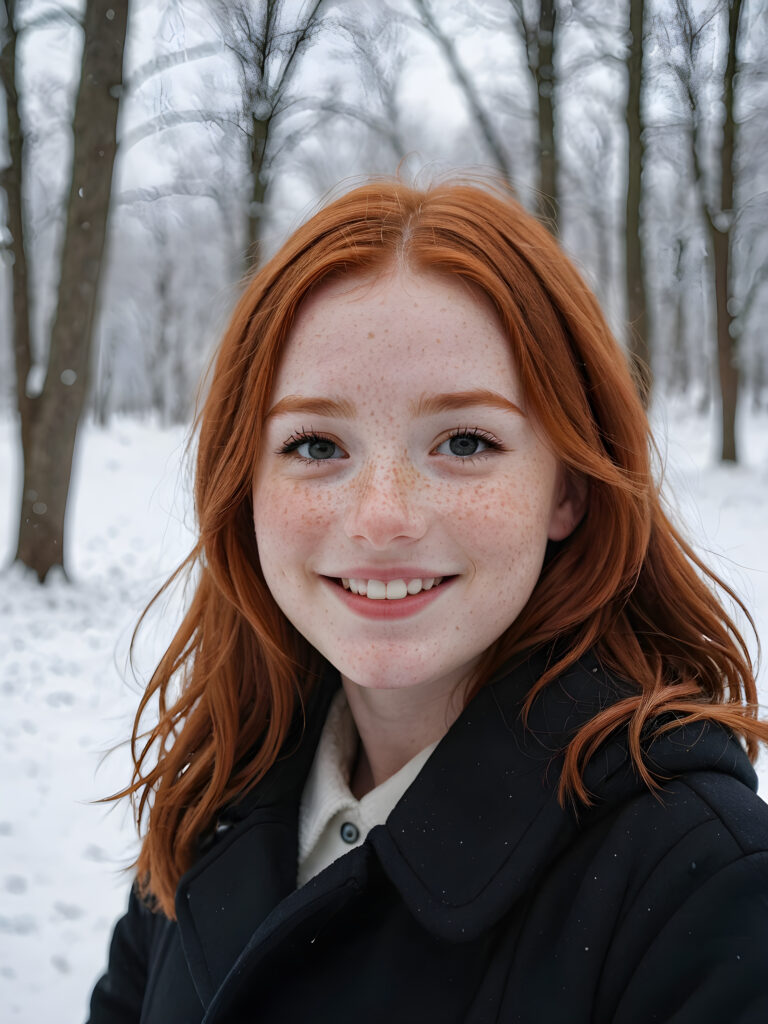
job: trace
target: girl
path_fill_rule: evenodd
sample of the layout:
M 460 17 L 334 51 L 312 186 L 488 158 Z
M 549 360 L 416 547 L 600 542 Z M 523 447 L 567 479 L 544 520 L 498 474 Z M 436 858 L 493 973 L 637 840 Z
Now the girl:
M 768 1018 L 768 821 L 749 760 L 766 739 L 745 644 L 715 593 L 729 590 L 702 564 L 665 516 L 651 471 L 649 426 L 624 359 L 588 289 L 548 233 L 501 190 L 454 183 L 424 191 L 375 182 L 334 201 L 302 227 L 250 282 L 225 335 L 200 421 L 195 494 L 200 538 L 188 561 L 196 585 L 188 611 L 141 702 L 133 737 L 138 820 L 147 824 L 128 912 L 115 929 L 107 972 L 92 993 L 91 1024 L 339 1021 L 762 1022 Z M 139 720 L 155 699 L 159 721 L 144 735 Z

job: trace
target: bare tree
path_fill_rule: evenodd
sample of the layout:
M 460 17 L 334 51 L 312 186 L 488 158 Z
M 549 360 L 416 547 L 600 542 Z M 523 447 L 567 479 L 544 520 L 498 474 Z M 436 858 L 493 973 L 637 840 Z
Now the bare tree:
M 379 145 L 374 145 L 376 167 L 402 161 L 409 149 L 403 122 L 403 111 L 398 98 L 398 92 L 407 58 L 407 50 L 403 43 L 404 20 L 398 12 L 388 7 L 383 7 L 370 19 L 347 17 L 334 27 L 338 36 L 344 40 L 345 49 L 338 48 L 333 55 L 334 63 L 347 67 L 350 52 L 359 75 L 364 97 L 359 101 L 348 99 L 349 82 L 340 78 L 330 86 L 328 97 L 323 100 L 319 108 L 320 122 L 328 125 L 337 118 L 358 125 Z M 321 158 L 315 153 L 305 161 L 307 179 L 315 185 L 316 191 L 323 192 L 343 175 L 337 165 L 335 147 L 325 144 Z M 324 129 L 321 141 L 327 142 L 328 136 Z
M 583 218 L 590 240 L 583 248 L 592 248 L 593 256 L 587 260 L 587 253 L 583 252 L 582 257 L 593 269 L 597 294 L 605 307 L 609 305 L 614 274 L 614 250 L 617 239 L 612 217 L 611 203 L 606 202 L 605 191 L 595 188 L 595 181 L 604 179 L 610 166 L 613 141 L 613 128 L 610 111 L 605 102 L 584 93 L 584 113 L 579 132 L 573 135 L 571 148 L 575 158 L 567 169 L 566 178 L 580 197 L 576 214 Z
M 174 258 L 174 245 L 166 218 L 158 212 L 151 222 L 156 269 L 152 276 L 155 294 L 152 306 L 151 325 L 144 352 L 148 388 L 152 396 L 151 408 L 159 413 L 161 422 L 167 425 L 186 422 L 192 412 L 196 381 L 199 371 L 198 361 L 192 358 L 192 354 L 184 351 L 185 323 L 185 285 L 188 292 L 188 281 L 178 281 L 180 268 L 178 258 Z
M 625 246 L 626 297 L 627 303 L 628 347 L 637 383 L 644 401 L 648 402 L 653 382 L 651 349 L 649 337 L 644 249 L 641 233 L 642 176 L 645 157 L 645 129 L 642 106 L 644 33 L 645 29 L 645 0 L 629 0 L 629 45 L 627 53 L 627 101 L 625 111 L 627 134 L 627 168 Z
M 537 186 L 537 210 L 540 218 L 545 221 L 554 233 L 558 235 L 560 209 L 558 183 L 558 154 L 555 131 L 556 74 L 555 69 L 557 14 L 557 3 L 553 0 L 539 0 L 533 5 L 522 0 L 508 0 L 514 12 L 517 29 L 524 44 L 528 70 L 532 80 L 535 98 Z
M 719 150 L 720 201 L 718 209 L 713 210 L 705 206 L 713 253 L 716 292 L 718 369 L 721 393 L 722 433 L 721 460 L 737 462 L 736 431 L 735 423 L 738 399 L 739 373 L 737 350 L 738 337 L 731 301 L 733 291 L 731 250 L 734 220 L 734 190 L 736 157 L 735 81 L 737 73 L 737 49 L 742 5 L 742 0 L 729 0 L 726 61 L 722 83 L 722 100 L 725 114 Z
M 6 196 L 13 262 L 13 302 L 16 391 L 21 428 L 24 468 L 16 559 L 34 569 L 41 582 L 53 566 L 64 566 L 64 524 L 76 434 L 87 394 L 93 330 L 106 236 L 116 141 L 116 128 L 129 0 L 88 0 L 83 21 L 84 39 L 79 85 L 73 120 L 74 150 L 57 300 L 42 388 L 33 391 L 30 376 L 33 366 L 29 310 L 29 275 L 27 262 L 26 213 L 22 193 L 26 172 L 24 161 L 24 136 L 19 115 L 19 81 L 17 4 L 7 3 L 0 66 L 7 104 L 11 161 L 1 177 Z
M 0 38 L 0 72 L 5 98 L 9 162 L 0 173 L 0 187 L 4 188 L 6 203 L 6 222 L 10 240 L 8 244 L 12 266 L 13 349 L 15 362 L 17 403 L 20 411 L 26 403 L 26 383 L 32 363 L 31 351 L 30 278 L 24 229 L 24 217 L 22 193 L 25 158 L 25 148 L 20 116 L 20 100 L 17 87 L 18 64 L 17 55 L 18 32 L 16 27 L 17 5 L 14 0 L 5 0 L 3 9 L 5 20 Z M 25 452 L 29 443 L 29 418 L 22 414 L 21 421 Z
M 421 25 L 436 42 L 443 54 L 457 83 L 460 87 L 475 122 L 497 169 L 510 184 L 514 183 L 515 174 L 512 161 L 508 151 L 495 124 L 487 112 L 472 78 L 463 65 L 458 54 L 455 40 L 439 23 L 428 0 L 411 0 L 415 9 Z
M 721 461 L 737 461 L 736 418 L 739 388 L 738 341 L 740 329 L 735 304 L 733 249 L 736 222 L 735 191 L 737 161 L 736 82 L 739 69 L 738 53 L 739 33 L 743 7 L 743 0 L 723 0 L 698 18 L 690 0 L 676 0 L 674 28 L 676 32 L 674 42 L 680 45 L 683 57 L 675 58 L 671 49 L 668 64 L 681 88 L 688 116 L 689 153 L 695 187 L 708 238 L 715 293 L 717 365 L 721 405 Z M 718 92 L 723 116 L 720 124 L 708 124 L 708 87 L 713 76 L 706 63 L 708 42 L 719 20 L 725 21 L 725 44 L 719 56 Z
M 301 56 L 315 37 L 320 27 L 324 0 L 310 0 L 302 5 L 293 18 L 289 18 L 284 0 L 219 0 L 214 8 L 226 45 L 235 58 L 239 69 L 242 105 L 237 117 L 248 144 L 248 198 L 247 213 L 249 252 L 249 263 L 256 264 L 259 259 L 262 218 L 268 185 L 270 164 L 276 153 L 275 127 L 278 121 L 296 104 L 289 94 L 289 87 Z
M 669 299 L 673 307 L 672 327 L 669 343 L 668 383 L 671 389 L 685 393 L 690 381 L 685 346 L 685 309 L 684 266 L 686 246 L 686 239 L 681 236 L 676 239 L 674 245 L 674 274 L 672 278 Z
M 540 218 L 555 234 L 559 234 L 560 222 L 559 164 L 556 131 L 556 57 L 558 18 L 558 3 L 554 0 L 506 0 L 512 17 L 508 28 L 523 44 L 526 66 L 533 89 L 533 109 L 528 111 L 535 121 L 536 210 Z M 463 93 L 473 118 L 497 168 L 511 183 L 514 175 L 512 159 L 496 119 L 489 114 L 473 80 L 459 58 L 455 38 L 441 26 L 428 0 L 411 0 L 423 27 L 437 42 Z M 502 100 L 507 113 L 518 106 L 509 95 Z M 483 20 L 482 4 L 472 11 L 472 18 L 479 23 Z

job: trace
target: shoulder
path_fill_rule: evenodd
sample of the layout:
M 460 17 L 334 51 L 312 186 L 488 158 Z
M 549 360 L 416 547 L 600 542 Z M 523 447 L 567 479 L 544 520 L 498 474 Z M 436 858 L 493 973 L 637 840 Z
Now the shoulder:
M 669 892 L 667 899 L 680 900 L 731 865 L 741 862 L 754 885 L 768 890 L 768 805 L 751 789 L 731 774 L 714 771 L 695 771 L 664 781 L 657 792 L 645 790 L 612 809 L 604 837 L 608 845 L 620 850 L 632 875 L 628 897 L 653 880 Z
M 605 855 L 624 857 L 624 884 L 607 953 L 600 1001 L 614 1024 L 672 1019 L 690 1024 L 716 1020 L 757 1021 L 768 1008 L 768 807 L 749 787 L 728 773 L 705 771 L 686 774 L 665 784 L 660 794 L 641 794 L 618 811 L 606 836 Z
M 762 927 L 768 937 L 768 806 L 752 789 L 730 774 L 714 771 L 700 771 L 687 774 L 671 782 L 663 795 L 663 801 L 647 800 L 644 817 L 651 831 L 659 831 L 662 840 L 659 860 L 653 871 L 657 886 L 668 886 L 673 882 L 674 898 L 681 909 L 689 899 L 693 904 L 704 899 L 709 903 L 709 910 L 723 927 L 743 910 L 743 900 L 752 901 L 762 917 Z
M 711 772 L 694 772 L 680 779 L 679 785 L 691 795 L 712 816 L 712 820 L 719 823 L 737 848 L 745 855 L 768 850 L 768 804 L 749 787 L 729 773 Z

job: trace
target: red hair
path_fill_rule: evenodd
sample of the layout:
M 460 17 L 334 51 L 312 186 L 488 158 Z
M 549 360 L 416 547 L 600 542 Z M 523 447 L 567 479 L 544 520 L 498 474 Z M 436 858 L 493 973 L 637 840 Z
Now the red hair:
M 509 339 L 526 400 L 564 466 L 588 482 L 588 507 L 579 528 L 547 560 L 531 597 L 518 618 L 485 655 L 472 694 L 505 662 L 560 639 L 563 654 L 529 694 L 528 707 L 541 688 L 589 649 L 638 691 L 596 715 L 568 744 L 561 781 L 561 799 L 589 800 L 582 776 L 585 763 L 614 729 L 628 727 L 630 753 L 640 774 L 653 785 L 639 742 L 645 724 L 665 712 L 722 723 L 742 736 L 753 760 L 759 741 L 768 741 L 768 726 L 758 720 L 756 689 L 747 646 L 714 592 L 718 588 L 740 601 L 697 557 L 665 516 L 651 468 L 652 443 L 646 415 L 625 360 L 590 290 L 548 232 L 499 187 L 446 183 L 421 192 L 396 182 L 376 182 L 339 197 L 305 223 L 248 283 L 219 348 L 209 393 L 200 414 L 195 493 L 199 540 L 180 571 L 195 568 L 196 589 L 182 624 L 153 675 L 140 704 L 132 736 L 134 779 L 120 795 L 133 794 L 139 826 L 148 815 L 148 826 L 138 860 L 139 886 L 170 917 L 179 876 L 193 863 L 197 842 L 222 807 L 258 782 L 278 757 L 295 713 L 321 671 L 320 657 L 279 611 L 261 574 L 253 529 L 251 489 L 276 368 L 300 303 L 312 288 L 331 275 L 375 273 L 398 261 L 412 270 L 454 275 L 479 286 L 493 303 Z M 141 717 L 157 699 L 158 724 L 142 734 Z

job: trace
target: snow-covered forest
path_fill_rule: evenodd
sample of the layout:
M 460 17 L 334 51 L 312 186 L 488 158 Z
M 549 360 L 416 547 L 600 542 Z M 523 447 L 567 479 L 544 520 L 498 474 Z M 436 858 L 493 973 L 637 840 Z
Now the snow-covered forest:
M 125 746 L 141 683 L 177 617 L 183 594 L 171 595 L 136 652 L 135 677 L 126 662 L 131 632 L 143 607 L 188 550 L 193 529 L 184 448 L 202 377 L 244 277 L 325 198 L 378 173 L 424 183 L 456 174 L 501 175 L 560 238 L 598 294 L 613 328 L 652 386 L 651 410 L 660 440 L 667 497 L 687 536 L 754 610 L 758 631 L 768 638 L 768 342 L 768 18 L 757 0 L 364 0 L 6 0 L 0 12 L 0 462 L 0 799 L 0 994 L 10 1022 L 82 1019 L 89 988 L 103 964 L 110 925 L 125 901 L 135 842 L 129 811 L 92 804 L 126 783 L 130 764 Z M 81 87 L 88 35 L 108 31 L 118 68 L 108 91 L 112 106 L 96 124 Z M 29 558 L 18 524 L 52 517 L 61 510 L 62 561 Z M 81 140 L 108 115 L 116 119 L 112 153 L 107 130 L 91 152 L 115 162 L 97 190 Z M 57 488 L 50 496 L 32 490 L 29 481 L 53 464 Z M 44 432 L 62 414 L 72 428 Z M 103 249 L 91 246 L 103 217 Z

